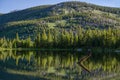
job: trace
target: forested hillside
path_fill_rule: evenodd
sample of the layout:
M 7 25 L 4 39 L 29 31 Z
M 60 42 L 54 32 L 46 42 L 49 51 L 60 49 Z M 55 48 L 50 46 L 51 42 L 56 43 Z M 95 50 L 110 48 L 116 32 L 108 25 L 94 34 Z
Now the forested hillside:
M 73 33 L 77 33 L 78 28 L 82 28 L 86 30 L 90 29 L 94 30 L 101 29 L 99 30 L 111 28 L 114 29 L 119 29 L 120 27 L 120 8 L 116 8 L 99 6 L 92 4 L 88 4 L 88 3 L 72 1 L 73 2 L 65 2 L 53 5 L 47 5 L 30 8 L 24 10 L 16 11 L 5 14 L 0 15 L 0 37 L 15 38 L 16 34 L 17 33 L 18 33 L 21 39 L 27 38 L 29 36 L 33 39 L 31 40 L 35 40 L 35 38 L 38 33 L 42 33 L 45 29 L 46 32 L 53 30 L 57 32 L 59 35 L 63 30 L 68 31 L 72 31 Z

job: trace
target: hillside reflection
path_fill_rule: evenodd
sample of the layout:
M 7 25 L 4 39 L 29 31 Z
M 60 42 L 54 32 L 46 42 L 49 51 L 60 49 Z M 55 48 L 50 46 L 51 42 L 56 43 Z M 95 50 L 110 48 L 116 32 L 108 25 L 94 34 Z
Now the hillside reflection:
M 85 80 L 83 79 L 91 80 L 97 78 L 101 79 L 103 78 L 115 77 L 113 76 L 119 77 L 120 73 L 120 53 L 93 53 L 91 57 L 83 63 L 85 67 L 87 67 L 91 72 L 92 73 L 87 73 L 84 69 L 77 64 L 78 60 L 88 54 L 84 52 L 70 52 L 56 51 L 52 52 L 42 51 L 3 51 L 1 52 L 0 53 L 0 71 L 5 72 L 3 73 L 16 74 L 26 76 L 34 76 L 34 78 L 42 78 L 54 80 L 65 80 L 69 79 L 72 80 L 76 79 L 80 79 Z M 21 76 L 13 76 L 17 78 L 16 79 L 20 77 Z M 0 79 L 4 79 L 4 77 L 0 77 Z M 32 80 L 32 77 L 31 79 L 28 80 Z M 7 80 L 6 78 L 5 80 Z

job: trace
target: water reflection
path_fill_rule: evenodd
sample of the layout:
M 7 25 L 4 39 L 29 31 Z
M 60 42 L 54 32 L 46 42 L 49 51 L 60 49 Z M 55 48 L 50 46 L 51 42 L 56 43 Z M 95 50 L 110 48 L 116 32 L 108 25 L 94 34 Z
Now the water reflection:
M 84 68 L 83 68 L 79 65 L 76 63 L 79 62 L 79 58 L 80 59 L 87 55 L 87 53 L 81 52 L 70 52 L 56 51 L 52 52 L 42 51 L 4 51 L 0 52 L 0 79 L 7 80 L 17 80 L 31 80 L 36 79 L 34 80 L 39 80 L 43 79 L 44 80 L 50 79 L 51 80 L 78 80 L 82 79 L 83 80 L 87 80 L 100 79 L 100 80 L 109 78 L 107 79 L 109 80 L 113 78 L 120 78 L 120 54 L 118 53 L 93 53 L 91 57 L 90 57 L 85 61 L 83 63 L 85 67 L 91 71 L 89 74 Z M 8 76 L 10 77 L 7 77 Z

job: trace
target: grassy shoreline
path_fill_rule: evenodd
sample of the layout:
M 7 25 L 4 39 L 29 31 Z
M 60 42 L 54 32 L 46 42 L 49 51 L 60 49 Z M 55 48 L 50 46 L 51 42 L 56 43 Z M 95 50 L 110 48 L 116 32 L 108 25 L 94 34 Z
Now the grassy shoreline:
M 71 51 L 76 50 L 78 49 L 73 49 L 69 48 L 71 49 L 66 49 L 54 48 L 47 48 L 49 49 L 45 48 L 47 49 L 43 48 L 0 48 L 0 50 L 50 50 L 55 51 L 53 50 L 58 51 L 60 50 L 65 51 Z
M 68 48 L 64 49 L 56 48 L 0 48 L 0 51 L 11 50 L 25 51 L 77 51 L 81 52 L 82 51 L 86 51 L 84 52 L 88 51 L 88 48 Z M 94 52 L 120 52 L 120 49 L 108 48 L 91 48 L 91 51 Z

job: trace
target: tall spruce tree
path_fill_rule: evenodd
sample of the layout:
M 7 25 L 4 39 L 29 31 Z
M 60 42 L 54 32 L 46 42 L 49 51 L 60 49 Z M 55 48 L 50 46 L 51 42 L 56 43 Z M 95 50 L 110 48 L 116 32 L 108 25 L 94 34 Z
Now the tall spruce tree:
M 41 36 L 41 42 L 42 46 L 40 47 L 47 47 L 47 36 L 45 30 L 43 30 L 43 32 Z
M 34 47 L 39 48 L 41 47 L 41 43 L 40 40 L 41 42 L 41 37 L 40 33 L 38 33 L 35 39 L 34 43 Z
M 50 32 L 50 30 L 48 31 L 48 35 L 47 42 L 48 42 L 47 46 L 51 48 L 53 45 L 53 37 Z

